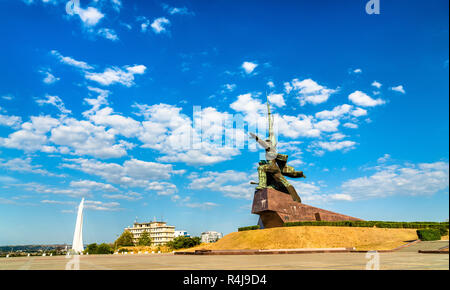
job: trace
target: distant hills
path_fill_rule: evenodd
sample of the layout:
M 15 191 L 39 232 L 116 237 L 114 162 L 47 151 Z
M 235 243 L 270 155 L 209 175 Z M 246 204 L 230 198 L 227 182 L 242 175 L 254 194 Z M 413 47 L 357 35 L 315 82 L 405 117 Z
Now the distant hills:
M 4 246 L 0 246 L 0 252 L 18 252 L 16 251 L 31 252 L 46 251 L 53 250 L 63 250 L 67 247 L 69 250 L 71 247 L 71 245 L 65 244 L 52 244 L 50 245 L 44 244 L 40 245 L 16 245 Z

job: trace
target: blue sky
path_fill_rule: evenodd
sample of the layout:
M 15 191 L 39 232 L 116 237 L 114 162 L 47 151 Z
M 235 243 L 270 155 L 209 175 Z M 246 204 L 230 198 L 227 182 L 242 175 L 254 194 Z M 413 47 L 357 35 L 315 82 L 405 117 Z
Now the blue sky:
M 265 125 L 266 92 L 273 106 L 280 153 L 288 154 L 291 165 L 304 172 L 307 178 L 292 181 L 304 203 L 368 220 L 441 221 L 448 219 L 449 207 L 448 1 L 380 1 L 380 15 L 366 14 L 366 1 L 170 1 L 81 0 L 75 14 L 66 12 L 66 1 L 50 0 L 1 1 L 0 6 L 0 201 L 0 244 L 71 243 L 75 221 L 75 209 L 82 197 L 86 198 L 84 242 L 111 242 L 136 219 L 140 221 L 161 219 L 196 236 L 207 229 L 229 233 L 241 226 L 257 224 L 257 216 L 250 213 L 256 170 L 261 151 L 252 140 L 230 149 L 206 137 L 222 138 L 227 131 L 223 121 L 238 116 L 245 121 L 245 130 L 237 130 L 236 136 L 243 136 L 257 124 Z M 194 119 L 194 107 L 200 112 Z

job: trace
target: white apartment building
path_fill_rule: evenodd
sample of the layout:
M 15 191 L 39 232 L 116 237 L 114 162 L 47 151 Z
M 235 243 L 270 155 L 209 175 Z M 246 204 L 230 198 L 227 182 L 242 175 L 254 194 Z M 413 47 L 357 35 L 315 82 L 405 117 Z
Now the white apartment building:
M 204 243 L 210 243 L 215 242 L 224 236 L 220 233 L 215 231 L 206 231 L 208 232 L 203 232 L 201 235 L 201 242 Z
M 168 242 L 173 240 L 175 236 L 175 226 L 170 226 L 165 222 L 151 221 L 153 222 L 141 223 L 135 222 L 132 227 L 124 228 L 129 231 L 133 234 L 133 241 L 136 245 L 142 233 L 145 231 L 149 232 L 149 234 L 152 240 L 152 246 L 160 246 L 165 244 Z
M 183 230 L 176 230 L 174 234 L 174 236 L 175 238 L 181 236 L 190 237 L 190 236 L 187 231 Z

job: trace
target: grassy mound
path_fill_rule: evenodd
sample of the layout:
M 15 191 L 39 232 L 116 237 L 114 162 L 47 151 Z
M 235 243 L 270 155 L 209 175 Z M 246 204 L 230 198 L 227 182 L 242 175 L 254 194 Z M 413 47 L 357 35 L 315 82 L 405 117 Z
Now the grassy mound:
M 259 230 L 236 232 L 230 233 L 217 242 L 212 244 L 203 244 L 186 250 L 191 251 L 201 249 L 220 250 L 243 249 L 283 249 L 306 248 L 329 248 L 354 247 L 358 250 L 387 250 L 395 248 L 418 238 L 415 229 L 362 228 L 325 226 L 318 227 L 311 226 L 302 226 L 298 227 L 283 227 Z

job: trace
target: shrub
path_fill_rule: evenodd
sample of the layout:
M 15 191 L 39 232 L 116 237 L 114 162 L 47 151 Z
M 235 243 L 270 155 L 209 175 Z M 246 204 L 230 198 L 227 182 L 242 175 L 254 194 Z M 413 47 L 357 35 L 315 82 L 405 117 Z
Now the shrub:
M 95 254 L 111 254 L 113 253 L 113 249 L 112 248 L 109 244 L 103 243 L 99 245 Z
M 127 230 L 125 230 L 121 235 L 115 242 L 114 245 L 115 249 L 117 249 L 121 247 L 130 246 L 134 246 L 133 240 L 133 236 L 131 232 Z
M 89 244 L 84 251 L 85 255 L 87 253 L 92 255 L 93 254 L 109 254 L 113 253 L 113 249 L 112 249 L 111 245 L 107 244 L 108 243 L 103 243 L 99 245 L 95 244 L 97 243 L 91 243 L 93 244 Z
M 427 241 L 440 240 L 441 236 L 440 231 L 439 229 L 419 229 L 418 231 L 417 229 L 417 234 L 420 240 L 425 241 Z
M 88 245 L 87 245 L 86 249 L 84 251 L 85 255 L 87 253 L 92 254 L 96 254 L 98 247 L 99 246 L 95 243 L 93 243 Z
M 252 230 L 256 230 L 260 228 L 260 226 L 258 225 L 254 225 L 256 226 L 252 226 L 242 227 L 238 228 L 238 231 L 243 231 Z
M 445 236 L 448 235 L 449 231 L 447 227 L 443 226 L 440 226 L 439 228 L 440 234 L 441 236 Z
M 166 244 L 166 246 L 172 249 L 176 249 L 187 248 L 193 247 L 200 244 L 200 238 L 198 237 L 192 237 L 194 238 L 183 236 L 179 236 Z
M 358 227 L 367 227 L 388 228 L 400 228 L 423 229 L 436 229 L 440 231 L 441 235 L 447 235 L 449 226 L 448 222 L 404 222 L 382 221 L 338 221 L 334 222 L 322 221 L 305 221 L 303 222 L 287 222 L 282 226 L 335 226 Z
M 151 246 L 152 240 L 149 234 L 149 232 L 145 231 L 144 231 L 139 238 L 137 245 L 140 246 Z

